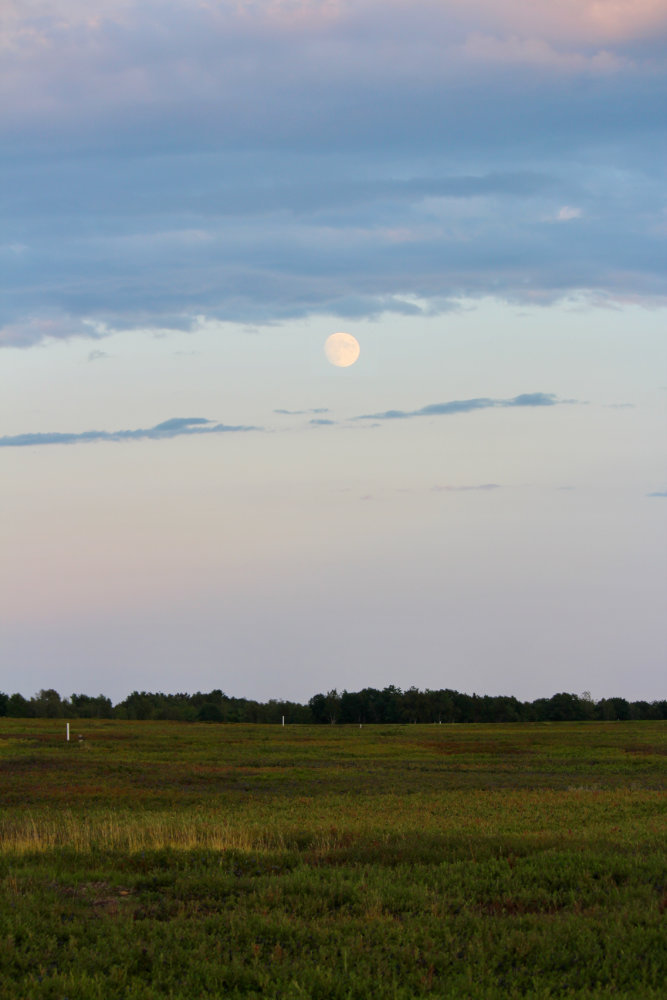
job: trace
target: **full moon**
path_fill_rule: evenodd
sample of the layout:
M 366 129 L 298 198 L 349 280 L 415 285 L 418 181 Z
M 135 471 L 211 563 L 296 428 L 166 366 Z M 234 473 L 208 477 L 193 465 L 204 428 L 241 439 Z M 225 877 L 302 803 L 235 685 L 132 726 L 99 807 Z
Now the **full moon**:
M 354 364 L 358 359 L 360 352 L 360 347 L 358 342 L 355 337 L 348 333 L 344 332 L 337 332 L 330 335 L 325 342 L 324 348 L 327 359 L 330 363 L 338 367 L 348 367 Z

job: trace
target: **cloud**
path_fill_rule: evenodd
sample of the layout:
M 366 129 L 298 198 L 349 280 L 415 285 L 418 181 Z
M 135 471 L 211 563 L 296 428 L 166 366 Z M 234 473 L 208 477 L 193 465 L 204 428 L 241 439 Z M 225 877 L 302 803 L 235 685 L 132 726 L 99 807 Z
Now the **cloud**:
M 461 300 L 491 295 L 512 302 L 547 303 L 568 296 L 606 298 L 623 295 L 667 301 L 667 279 L 662 268 L 662 237 L 649 229 L 661 196 L 657 180 L 629 167 L 614 177 L 590 167 L 544 161 L 542 172 L 473 173 L 429 165 L 433 175 L 389 180 L 383 174 L 410 170 L 401 153 L 379 147 L 360 156 L 368 182 L 357 179 L 359 157 L 341 143 L 341 151 L 328 157 L 305 152 L 298 156 L 270 150 L 262 154 L 164 154 L 107 158 L 34 162 L 28 156 L 20 168 L 4 170 L 6 201 L 2 223 L 19 240 L 32 240 L 33 252 L 3 261 L 3 289 L 0 304 L 0 346 L 26 348 L 44 341 L 86 337 L 98 340 L 117 329 L 198 329 L 202 316 L 239 323 L 261 324 L 305 316 L 372 317 L 387 313 L 410 315 L 443 313 Z M 172 228 L 187 215 L 207 229 L 208 241 L 175 241 Z M 574 240 L 572 223 L 553 224 L 569 193 L 582 202 Z M 266 182 L 265 175 L 290 178 L 282 184 Z M 70 191 L 78 192 L 78 205 L 72 206 Z
M 491 483 L 484 483 L 486 484 L 453 486 L 442 486 L 438 485 L 431 488 L 432 492 L 456 492 L 479 491 L 492 491 L 503 488 L 499 484 Z
M 0 347 L 27 347 L 49 339 L 96 337 L 121 329 L 197 329 L 198 315 L 252 325 L 322 313 L 341 317 L 443 311 L 461 299 L 492 295 L 509 301 L 545 303 L 570 296 L 633 296 L 642 301 L 667 301 L 663 238 L 656 224 L 664 204 L 664 186 L 655 164 L 664 160 L 667 6 L 658 0 L 566 1 L 430 0 L 327 0 L 192 3 L 187 0 L 99 0 L 93 17 L 83 0 L 4 1 L 0 24 L 0 140 L 3 146 Z
M 278 409 L 274 409 L 273 413 L 280 415 L 298 415 L 317 414 L 321 414 L 329 412 L 328 408 L 309 408 L 311 409 L 298 410 Z
M 150 428 L 128 429 L 112 431 L 93 430 L 80 432 L 53 432 L 31 433 L 0 437 L 0 448 L 34 447 L 44 445 L 86 443 L 104 441 L 163 440 L 181 436 L 259 431 L 264 431 L 263 427 L 251 425 L 229 425 L 198 417 L 168 419 Z M 401 419 L 419 416 L 444 415 L 494 407 L 523 407 L 550 406 L 575 401 L 569 400 L 559 400 L 551 394 L 535 393 L 521 395 L 509 400 L 476 399 L 429 405 L 415 411 L 387 411 L 383 413 L 353 417 L 354 421 Z M 278 414 L 295 415 L 330 412 L 325 408 L 313 408 L 306 411 L 279 409 L 273 411 Z M 328 418 L 316 416 L 310 419 L 309 424 L 315 426 L 334 426 L 338 422 Z M 462 489 L 497 489 L 497 484 L 484 484 L 476 487 L 458 487 Z
M 581 209 L 573 206 L 565 205 L 559 209 L 556 218 L 557 221 L 569 221 L 580 218 L 582 215 Z
M 39 315 L 30 315 L 31 311 L 28 294 L 24 295 L 20 285 L 4 290 L 5 301 L 10 300 L 5 306 L 5 318 L 8 310 L 12 320 L 3 323 L 2 308 L 0 304 L 0 347 L 29 347 L 47 340 L 67 340 L 74 336 L 97 339 L 98 335 L 91 326 L 84 323 L 82 319 L 52 308 Z M 19 299 L 19 308 L 12 308 L 11 298 Z M 25 312 L 20 308 L 23 301 L 25 302 Z M 38 298 L 40 293 L 38 287 L 36 290 Z
M 370 414 L 359 415 L 351 419 L 358 420 L 402 420 L 416 417 L 450 415 L 492 408 L 523 407 L 543 407 L 575 402 L 574 400 L 559 400 L 554 394 L 536 393 L 518 395 L 510 399 L 475 398 L 464 400 L 458 400 L 428 405 L 414 411 L 391 410 Z
M 667 490 L 665 491 L 656 491 L 645 494 L 649 497 L 667 497 Z
M 58 444 L 70 444 L 101 441 L 156 440 L 163 440 L 185 435 L 212 434 L 234 432 L 241 432 L 261 430 L 259 427 L 221 424 L 202 418 L 173 418 L 147 429 L 122 430 L 109 432 L 95 430 L 76 433 L 60 433 L 54 432 L 26 434 L 0 437 L 0 448 L 19 447 L 29 447 Z

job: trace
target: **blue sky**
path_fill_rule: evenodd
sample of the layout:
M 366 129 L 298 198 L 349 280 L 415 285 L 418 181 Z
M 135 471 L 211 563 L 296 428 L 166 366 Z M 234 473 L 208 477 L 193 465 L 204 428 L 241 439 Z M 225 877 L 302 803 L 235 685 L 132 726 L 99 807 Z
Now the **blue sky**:
M 538 697 L 561 689 L 648 698 L 664 696 L 665 505 L 665 141 L 667 6 L 662 0 L 579 2 L 259 0 L 252 2 L 7 0 L 0 15 L 0 129 L 2 136 L 0 262 L 0 466 L 4 489 L 2 592 L 3 690 L 104 691 L 119 698 L 132 688 L 222 688 L 232 695 L 306 698 L 322 688 L 396 683 Z M 335 329 L 351 331 L 362 345 L 359 363 L 343 371 L 327 366 L 322 343 Z

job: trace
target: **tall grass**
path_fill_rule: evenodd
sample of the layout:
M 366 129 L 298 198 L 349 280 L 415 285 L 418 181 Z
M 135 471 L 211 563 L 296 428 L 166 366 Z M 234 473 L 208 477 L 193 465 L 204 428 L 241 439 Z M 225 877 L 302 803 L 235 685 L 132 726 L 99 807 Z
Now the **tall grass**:
M 326 796 L 316 800 L 248 800 L 244 805 L 155 808 L 56 808 L 52 806 L 5 810 L 0 816 L 0 854 L 51 851 L 62 847 L 84 852 L 96 850 L 134 852 L 158 849 L 271 852 L 302 850 L 324 852 L 361 843 L 374 844 L 377 848 L 419 836 L 444 843 L 463 838 L 521 839 L 525 845 L 590 844 L 601 840 L 612 841 L 620 848 L 659 842 L 667 830 L 664 793 L 656 790 L 626 789 L 590 790 L 577 788 L 572 790 L 507 792 L 499 790 L 446 791 L 435 793 L 364 795 L 361 799 Z

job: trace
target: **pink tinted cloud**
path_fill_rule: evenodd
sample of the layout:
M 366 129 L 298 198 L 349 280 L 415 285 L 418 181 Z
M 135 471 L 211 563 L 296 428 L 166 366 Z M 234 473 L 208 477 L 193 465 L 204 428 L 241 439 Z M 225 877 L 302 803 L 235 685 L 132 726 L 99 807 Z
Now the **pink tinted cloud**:
M 163 94 L 180 93 L 183 98 L 219 97 L 263 75 L 263 64 L 272 66 L 279 86 L 288 87 L 292 79 L 328 79 L 333 86 L 350 78 L 391 77 L 395 74 L 439 79 L 471 66 L 505 64 L 530 65 L 553 69 L 609 73 L 627 68 L 628 59 L 613 49 L 624 42 L 656 36 L 667 29 L 667 0 L 449 0 L 445 3 L 432 0 L 242 0 L 161 0 L 97 0 L 93 6 L 83 0 L 5 0 L 0 16 L 0 93 L 5 92 L 10 117 L 12 108 L 47 113 L 73 105 L 83 107 L 102 98 L 107 105 L 162 102 Z
M 606 75 L 633 69 L 635 65 L 633 61 L 625 56 L 606 49 L 599 49 L 592 52 L 560 47 L 543 38 L 514 36 L 506 37 L 473 32 L 466 40 L 462 47 L 462 54 L 473 64 L 526 67 L 567 74 L 576 73 L 588 73 L 592 75 Z
M 595 45 L 615 44 L 652 36 L 667 29 L 667 2 L 663 0 L 450 0 L 447 6 L 461 11 L 465 20 L 473 29 L 504 36 L 538 39 L 549 42 Z
M 591 45 L 620 43 L 650 36 L 667 28 L 667 3 L 663 0 L 445 0 L 293 0 L 258 0 L 252 3 L 242 0 L 209 0 L 201 5 L 217 15 L 270 23 L 274 28 L 311 31 L 342 24 L 352 25 L 373 18 L 381 34 L 384 26 L 408 16 L 419 23 L 427 20 L 435 25 L 456 21 L 465 30 L 540 39 L 546 41 L 580 43 Z
M 79 319 L 72 318 L 61 314 L 48 316 L 29 316 L 17 321 L 0 326 L 0 347 L 24 347 L 39 343 L 48 339 L 64 340 L 84 333 L 90 336 L 90 328 L 85 327 Z
M 667 30 L 667 0 L 261 0 L 160 0 L 95 0 L 93 6 L 86 0 L 4 0 L 0 14 L 0 52 L 15 54 L 48 50 L 71 35 L 86 49 L 92 35 L 98 37 L 105 27 L 120 26 L 134 33 L 150 28 L 156 39 L 166 36 L 177 22 L 184 28 L 183 41 L 187 41 L 188 29 L 205 23 L 214 34 L 255 36 L 269 34 L 304 36 L 337 37 L 350 43 L 361 38 L 372 45 L 399 32 L 398 40 L 402 44 L 421 34 L 449 48 L 475 35 L 552 43 L 604 47 L 658 35 Z

